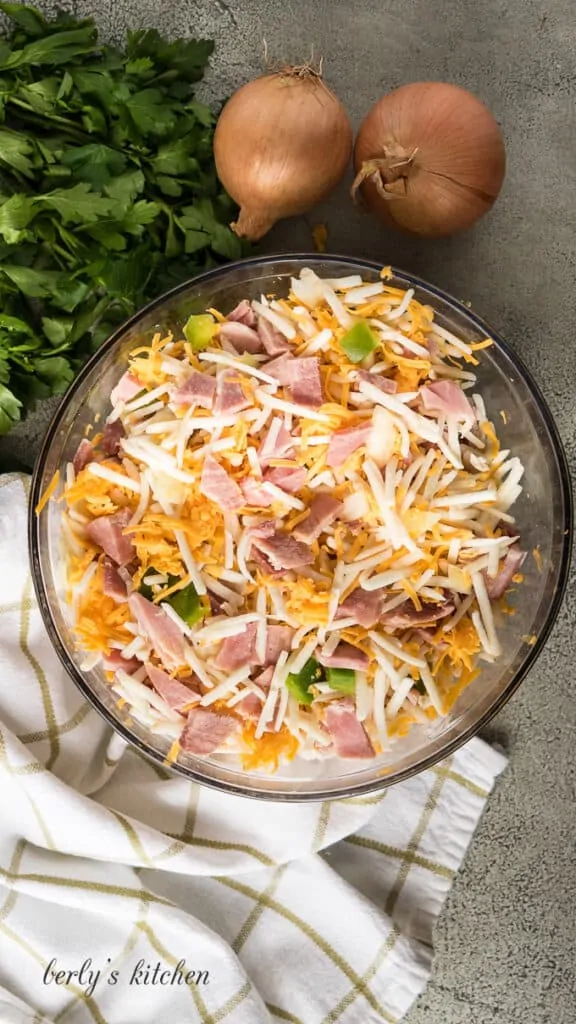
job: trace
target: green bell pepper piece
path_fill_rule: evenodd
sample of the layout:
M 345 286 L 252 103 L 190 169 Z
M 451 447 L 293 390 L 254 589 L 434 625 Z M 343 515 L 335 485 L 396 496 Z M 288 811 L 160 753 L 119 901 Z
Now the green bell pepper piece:
M 188 626 L 194 625 L 207 614 L 207 610 L 192 582 L 185 587 L 175 592 L 159 604 L 168 603 Z M 139 591 L 146 599 L 152 601 L 155 596 L 151 586 L 142 581 Z M 179 577 L 168 575 L 167 586 L 171 587 L 178 582 Z M 146 575 L 156 573 L 151 566 Z
M 353 327 L 346 332 L 340 341 L 340 346 L 352 363 L 360 363 L 375 350 L 378 344 L 378 340 L 368 324 L 366 320 L 360 320 L 355 323 Z
M 152 586 L 144 582 L 143 579 L 139 588 L 139 592 L 146 600 L 153 601 L 154 593 L 152 589 Z M 145 577 L 149 575 L 156 575 L 157 571 L 153 567 L 149 567 L 149 568 L 145 574 Z M 172 583 L 169 579 L 169 585 L 170 585 L 177 580 L 172 579 Z
M 347 695 L 354 695 L 356 686 L 356 675 L 355 671 L 350 669 L 329 667 L 326 670 L 327 683 L 331 688 Z
M 192 582 L 185 587 L 169 596 L 166 601 L 186 624 L 190 626 L 194 625 L 204 617 L 206 613 L 204 605 Z
M 314 697 L 309 689 L 311 685 L 321 680 L 323 676 L 322 668 L 314 658 L 310 658 L 299 673 L 295 674 L 292 673 L 287 676 L 286 683 L 286 687 L 290 694 L 294 696 L 301 703 L 308 704 L 312 703 Z
M 214 317 L 210 314 L 199 314 L 190 316 L 184 327 L 184 335 L 194 350 L 199 351 L 206 348 L 212 340 L 218 329 L 218 324 Z

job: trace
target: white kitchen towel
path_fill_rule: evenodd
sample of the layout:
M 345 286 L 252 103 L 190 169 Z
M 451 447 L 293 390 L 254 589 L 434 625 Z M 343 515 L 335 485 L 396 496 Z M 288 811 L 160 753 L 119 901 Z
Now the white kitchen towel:
M 505 758 L 476 738 L 442 765 L 381 794 L 320 804 L 284 805 L 232 797 L 191 784 L 148 762 L 123 742 L 85 702 L 52 650 L 35 601 L 28 565 L 26 530 L 28 478 L 16 475 L 0 477 L 0 1024 L 276 1024 L 363 1024 L 400 1021 L 425 985 L 431 971 L 433 927 Z

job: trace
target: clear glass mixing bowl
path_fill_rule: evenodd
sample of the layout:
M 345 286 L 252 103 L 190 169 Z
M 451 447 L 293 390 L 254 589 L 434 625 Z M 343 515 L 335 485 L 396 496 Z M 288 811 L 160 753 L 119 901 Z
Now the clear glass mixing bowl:
M 525 550 L 540 547 L 541 567 L 529 556 L 523 567 L 525 582 L 515 593 L 515 614 L 497 622 L 504 653 L 494 665 L 483 664 L 479 676 L 462 694 L 448 716 L 426 726 L 414 726 L 408 737 L 396 741 L 387 753 L 370 762 L 332 760 L 321 762 L 297 761 L 273 774 L 243 771 L 229 757 L 180 755 L 172 769 L 192 780 L 247 796 L 290 801 L 316 800 L 355 795 L 388 786 L 432 766 L 468 740 L 508 701 L 538 656 L 550 632 L 562 600 L 570 557 L 572 509 L 570 483 L 564 452 L 550 412 L 535 383 L 514 352 L 491 329 L 456 300 L 406 273 L 394 271 L 393 285 L 415 289 L 417 299 L 433 307 L 440 324 L 469 342 L 491 336 L 496 344 L 481 353 L 478 388 L 484 398 L 489 417 L 496 420 L 503 445 L 521 458 L 525 467 L 524 490 L 515 511 Z M 39 518 L 32 510 L 57 469 L 63 470 L 97 413 L 106 414 L 111 389 L 123 370 L 128 350 L 149 340 L 157 329 L 180 329 L 188 316 L 211 307 L 228 310 L 244 297 L 255 298 L 264 293 L 286 294 L 290 278 L 309 265 L 319 274 L 332 278 L 358 273 L 368 280 L 378 280 L 381 266 L 367 261 L 319 255 L 288 255 L 254 259 L 212 270 L 160 297 L 120 328 L 87 364 L 68 391 L 49 428 L 37 463 L 32 484 L 29 541 L 34 583 L 45 625 L 62 663 L 83 694 L 116 731 L 148 757 L 162 763 L 171 743 L 134 721 L 119 708 L 100 668 L 83 671 L 69 630 L 66 606 L 62 599 L 63 564 L 60 505 L 51 501 Z

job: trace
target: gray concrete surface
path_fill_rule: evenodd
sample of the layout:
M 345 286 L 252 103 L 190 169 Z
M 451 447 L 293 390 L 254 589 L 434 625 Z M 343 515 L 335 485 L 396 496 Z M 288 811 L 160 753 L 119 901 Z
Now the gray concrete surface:
M 367 256 L 416 272 L 473 305 L 507 337 L 533 371 L 556 417 L 573 468 L 576 460 L 576 328 L 573 297 L 576 262 L 576 149 L 575 145 L 576 15 L 573 0 L 442 0 L 307 0 L 79 0 L 71 6 L 80 14 L 95 14 L 107 37 L 118 36 L 127 26 L 154 25 L 169 33 L 203 33 L 217 40 L 217 52 L 204 94 L 217 99 L 260 71 L 264 36 L 273 57 L 301 61 L 313 49 L 324 57 L 326 79 L 345 103 L 355 124 L 379 94 L 409 80 L 444 79 L 466 86 L 485 99 L 504 128 L 509 160 L 507 181 L 498 205 L 471 233 L 450 240 L 422 243 L 386 232 L 349 206 L 345 188 L 312 216 L 278 226 L 262 244 L 263 252 L 311 248 L 310 226 L 321 220 L 329 224 L 329 251 Z M 432 982 L 409 1017 L 409 1024 L 569 1024 L 576 1022 L 576 774 L 575 597 L 572 589 L 544 654 L 518 694 L 485 733 L 488 739 L 498 739 L 509 752 L 511 764 L 494 794 L 435 934 L 436 964 Z M 12 452 L 31 463 L 48 420 L 45 408 L 0 446 L 0 455 Z

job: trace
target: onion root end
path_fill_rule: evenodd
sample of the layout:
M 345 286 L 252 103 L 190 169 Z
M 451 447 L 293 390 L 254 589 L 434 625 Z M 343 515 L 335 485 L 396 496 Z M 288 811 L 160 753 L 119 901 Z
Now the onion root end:
M 416 157 L 417 149 L 408 154 L 385 150 L 384 148 L 384 156 L 364 161 L 361 166 L 351 186 L 351 197 L 356 203 L 358 190 L 365 181 L 369 181 L 374 184 L 380 196 L 387 201 L 406 196 L 408 179 Z
M 252 242 L 257 242 L 271 229 L 275 222 L 275 218 L 273 218 L 263 212 L 251 211 L 241 206 L 238 219 L 230 224 L 231 229 L 238 237 L 245 238 Z

